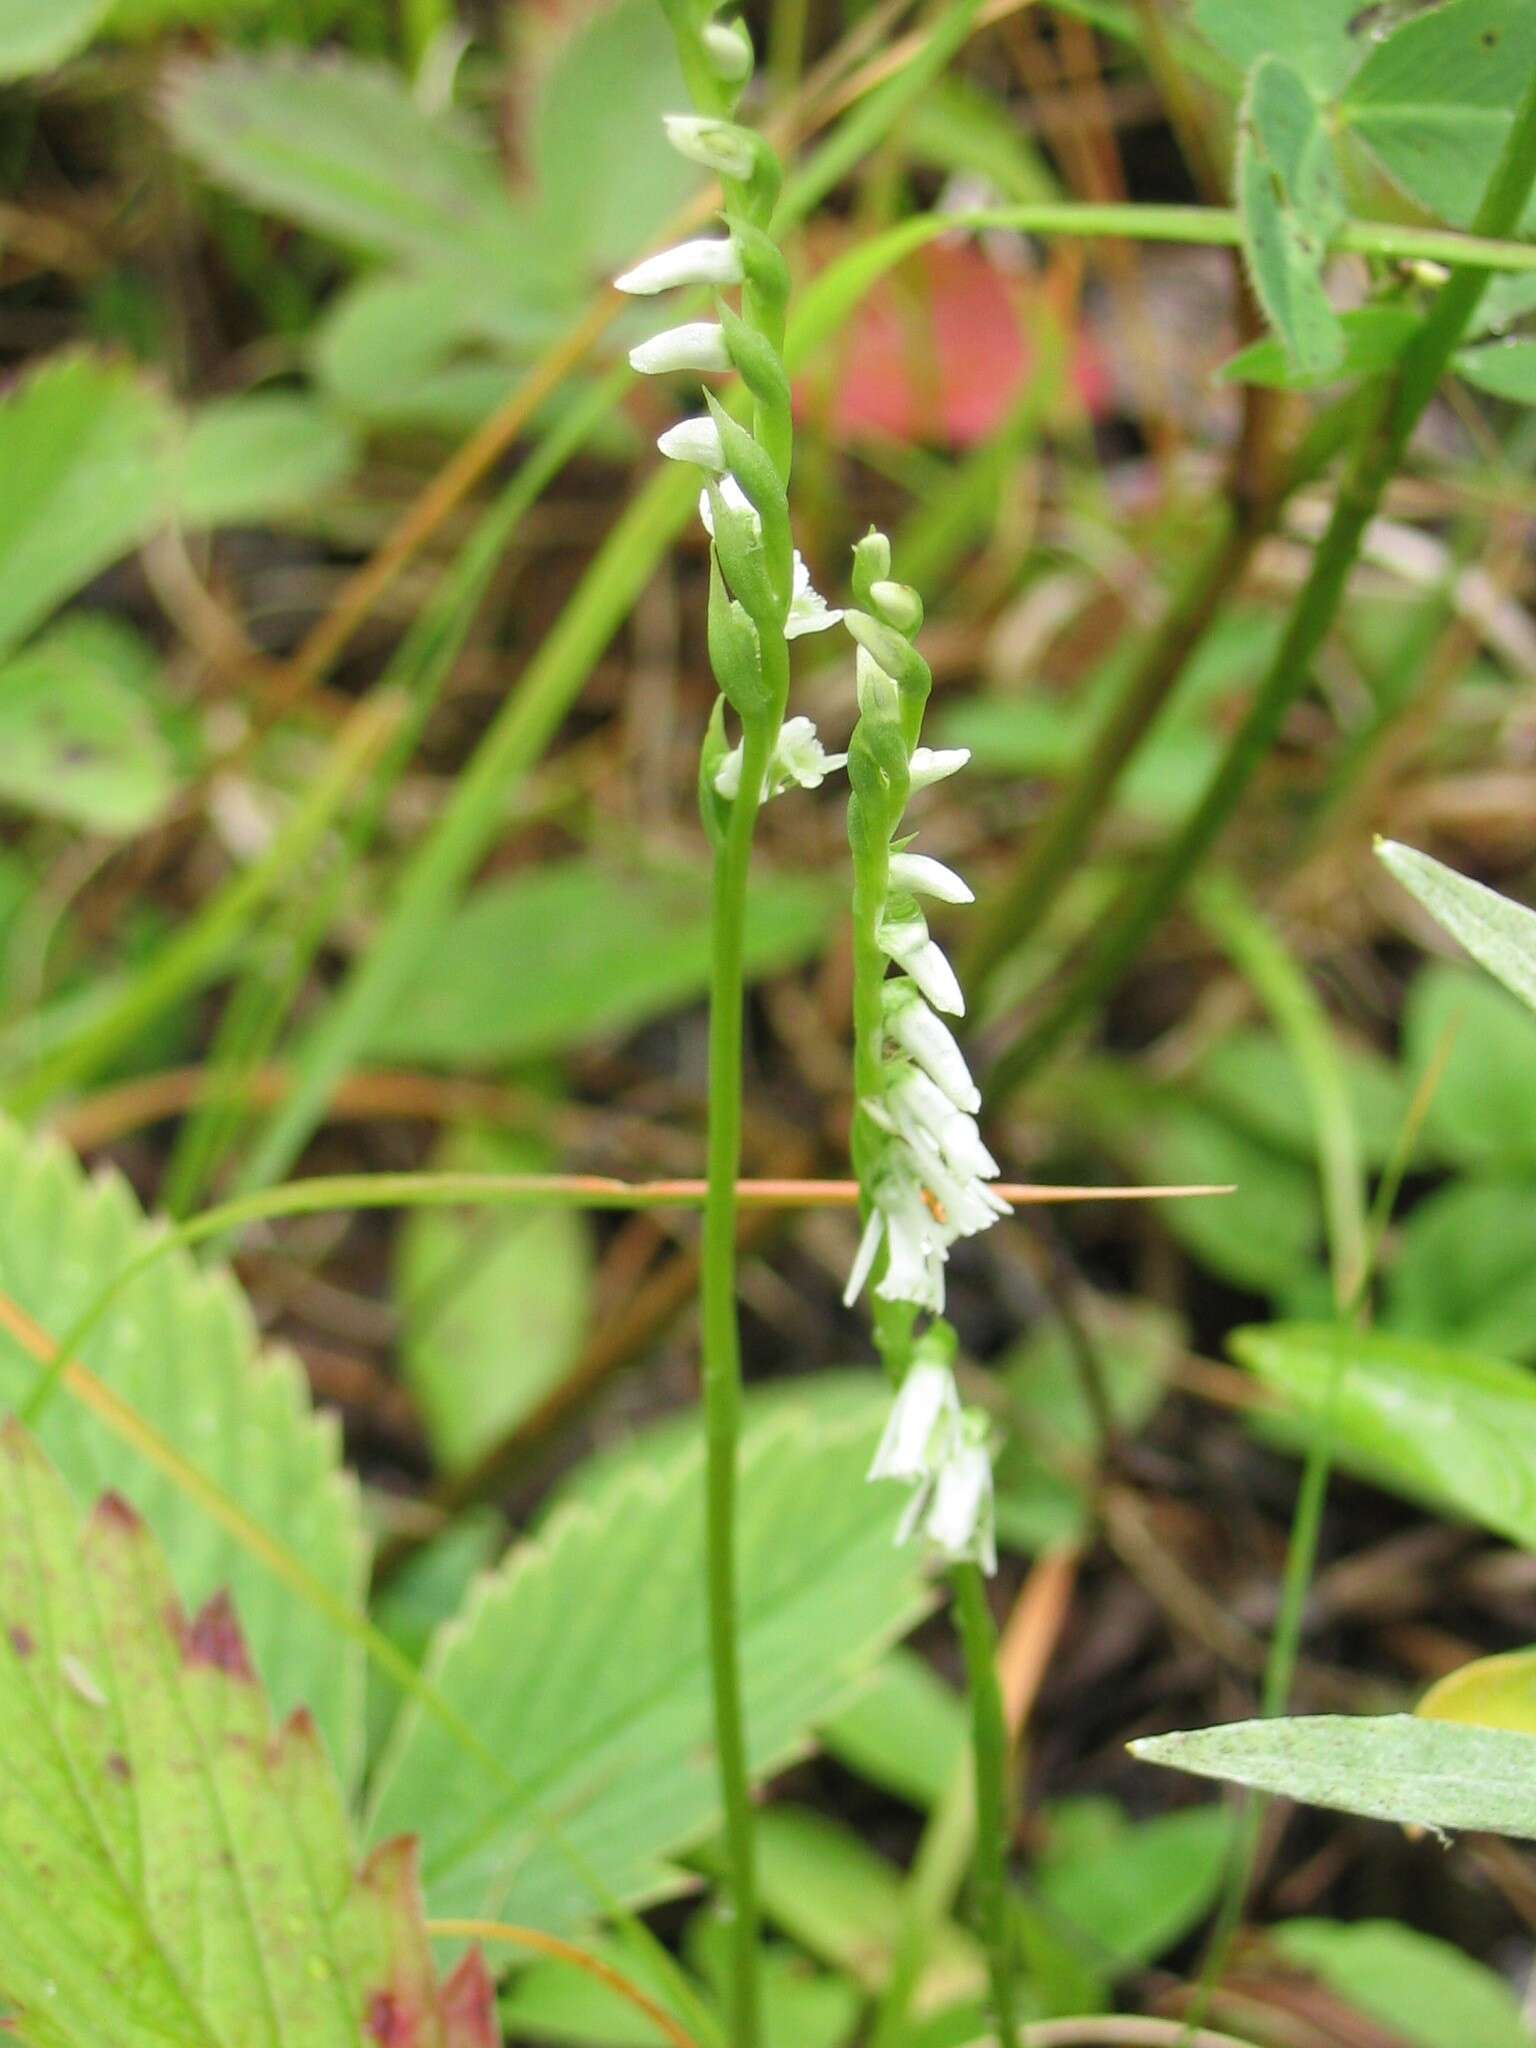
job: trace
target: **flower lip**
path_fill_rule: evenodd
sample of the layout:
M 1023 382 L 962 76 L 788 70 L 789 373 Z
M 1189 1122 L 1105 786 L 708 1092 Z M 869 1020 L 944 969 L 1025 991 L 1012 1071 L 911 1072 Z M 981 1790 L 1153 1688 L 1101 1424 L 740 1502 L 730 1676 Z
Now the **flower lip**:
M 921 913 L 914 909 L 909 915 L 882 918 L 876 938 L 881 950 L 906 970 L 935 1009 L 954 1015 L 963 1015 L 965 1010 L 964 996 L 954 971 L 946 956 L 931 938 Z
M 892 882 L 911 891 L 929 895 L 948 904 L 958 905 L 974 903 L 974 893 L 961 877 L 937 859 L 922 854 L 899 852 L 891 855 L 890 872 Z
M 632 368 L 642 374 L 664 375 L 683 371 L 714 372 L 729 370 L 732 366 L 722 327 L 714 321 L 686 322 L 655 335 L 631 348 L 628 359 Z
M 920 746 L 913 749 L 909 763 L 909 789 L 914 792 L 940 781 L 963 769 L 970 759 L 970 750 L 966 748 L 934 749 Z
M 657 443 L 658 450 L 670 459 L 689 462 L 706 469 L 724 472 L 726 463 L 718 428 L 709 416 L 694 416 L 678 422 L 659 437 Z
M 615 288 L 626 295 L 649 296 L 674 288 L 699 285 L 728 287 L 742 283 L 744 271 L 740 252 L 733 238 L 708 237 L 687 241 L 649 256 L 614 279 Z

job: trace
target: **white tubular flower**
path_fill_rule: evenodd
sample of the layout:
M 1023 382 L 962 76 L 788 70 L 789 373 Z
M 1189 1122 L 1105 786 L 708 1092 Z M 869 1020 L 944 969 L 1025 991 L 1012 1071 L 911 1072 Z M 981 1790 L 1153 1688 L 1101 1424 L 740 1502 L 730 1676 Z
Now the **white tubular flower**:
M 909 790 L 914 793 L 956 773 L 966 765 L 971 757 L 968 748 L 936 749 L 919 746 L 913 750 L 909 763 Z
M 615 289 L 629 295 L 650 296 L 675 288 L 695 286 L 730 287 L 743 283 L 744 273 L 740 253 L 733 238 L 693 239 L 652 255 L 615 279 Z
M 876 937 L 882 952 L 909 973 L 933 1008 L 951 1015 L 964 1015 L 965 1001 L 957 978 L 946 956 L 931 938 L 923 915 L 914 908 L 909 913 L 883 916 Z
M 781 727 L 770 764 L 768 794 L 776 794 L 792 785 L 809 790 L 820 787 L 828 773 L 846 764 L 847 754 L 830 754 L 823 748 L 812 719 L 801 715 L 787 719 Z
M 662 434 L 657 441 L 658 450 L 669 459 L 694 463 L 700 467 L 722 473 L 727 469 L 717 425 L 706 415 L 684 419 Z
M 995 1178 L 1000 1169 L 982 1140 L 973 1116 L 955 1108 L 945 1093 L 921 1070 L 903 1064 L 887 1088 L 887 1101 L 900 1135 L 915 1146 L 921 1143 L 936 1146 L 949 1172 L 962 1181 Z
M 980 1109 L 981 1099 L 957 1041 L 944 1023 L 927 1004 L 912 981 L 898 978 L 887 981 L 882 987 L 882 1004 L 886 1031 L 895 1044 L 940 1087 L 957 1109 L 973 1113 Z
M 939 1467 L 949 1447 L 948 1440 L 961 1421 L 961 1411 L 955 1381 L 949 1365 L 930 1360 L 914 1362 L 897 1390 L 888 1420 L 867 1475 L 870 1481 L 889 1479 L 927 1481 Z
M 762 794 L 765 801 L 794 786 L 809 790 L 820 787 L 827 774 L 846 764 L 847 754 L 829 754 L 822 746 L 812 720 L 802 715 L 786 720 L 780 730 L 765 775 Z M 740 743 L 719 762 L 714 779 L 714 789 L 724 799 L 733 801 L 741 789 L 742 747 Z
M 811 584 L 808 570 L 799 552 L 795 550 L 793 558 L 793 584 L 791 602 L 784 629 L 785 640 L 792 640 L 807 634 L 824 631 L 838 624 L 844 615 L 841 609 L 831 609 Z
M 751 134 L 733 123 L 709 117 L 690 114 L 669 114 L 662 117 L 668 141 L 681 156 L 720 176 L 740 181 L 750 178 L 755 167 L 756 157 Z
M 732 367 L 722 327 L 717 323 L 700 321 L 682 324 L 658 334 L 632 348 L 629 353 L 630 366 L 639 373 L 655 375 L 690 371 L 705 372 L 726 371 Z
M 843 617 L 842 611 L 831 609 L 811 585 L 809 571 L 797 549 L 793 554 L 791 603 L 784 628 L 784 638 L 791 640 L 810 633 L 823 631 L 839 623 Z M 726 475 L 719 486 L 722 497 L 732 508 L 749 514 L 756 526 L 760 528 L 760 517 L 733 476 Z M 700 494 L 699 516 L 707 534 L 714 538 L 713 512 L 707 489 Z
M 936 1314 L 943 1311 L 946 1235 L 925 1200 L 922 1184 L 909 1160 L 893 1147 L 877 1174 L 871 1192 L 872 1206 L 844 1295 L 845 1305 L 852 1306 L 865 1285 L 883 1239 L 888 1253 L 887 1269 L 875 1290 L 883 1299 L 909 1302 Z
M 989 1575 L 996 1572 L 995 1513 L 992 1461 L 986 1443 L 986 1421 L 977 1411 L 965 1412 L 958 1428 L 950 1433 L 945 1451 L 934 1474 L 931 1488 L 918 1496 L 926 1502 L 919 1516 L 922 1532 L 947 1562 L 975 1562 Z
M 961 877 L 939 861 L 929 856 L 900 852 L 892 855 L 890 861 L 890 878 L 892 883 L 915 893 L 926 894 L 948 904 L 958 905 L 974 903 L 974 893 Z

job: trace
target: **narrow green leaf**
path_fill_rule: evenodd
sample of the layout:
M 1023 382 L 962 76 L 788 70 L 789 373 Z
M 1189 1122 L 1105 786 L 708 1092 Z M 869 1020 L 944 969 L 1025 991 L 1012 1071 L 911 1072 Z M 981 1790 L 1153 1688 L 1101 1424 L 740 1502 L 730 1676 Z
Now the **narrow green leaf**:
M 1284 1959 L 1323 1981 L 1341 1998 L 1416 2048 L 1531 2048 L 1532 2037 L 1510 1988 L 1491 1970 L 1446 1943 L 1390 1920 L 1371 1920 L 1345 1925 L 1322 1919 L 1296 1919 L 1266 1930 L 1266 1940 Z
M 167 511 L 167 459 L 175 432 L 170 408 L 132 369 L 81 353 L 46 361 L 0 400 L 0 472 L 7 481 L 0 499 L 0 558 L 6 565 L 0 584 L 0 650 L 10 647 L 78 588 L 153 532 Z
M 481 887 L 438 930 L 418 970 L 369 1045 L 375 1058 L 476 1066 L 498 1065 L 617 1035 L 699 998 L 707 987 L 710 956 L 708 875 L 695 867 L 622 871 L 592 860 L 575 859 L 536 868 Z M 750 891 L 746 942 L 748 971 L 755 976 L 779 972 L 810 955 L 821 942 L 837 900 L 820 879 L 804 876 L 763 876 Z M 517 1001 L 507 1000 L 509 973 L 516 981 Z
M 1536 1549 L 1536 1375 L 1500 1360 L 1384 1332 L 1362 1332 L 1346 1326 L 1276 1324 L 1240 1329 L 1229 1341 L 1234 1356 L 1307 1416 L 1330 1411 L 1340 1455 L 1386 1485 L 1444 1508 L 1528 1548 Z
M 434 1720 L 409 1707 L 380 1769 L 370 1830 L 377 1840 L 402 1831 L 421 1833 L 428 1892 L 438 1913 L 483 1914 L 562 1931 L 591 1918 L 595 1903 L 570 1857 L 553 1849 L 527 1802 L 555 1818 L 586 1877 L 623 1901 L 655 1897 L 679 1884 L 665 1861 L 710 1835 L 719 1817 L 703 1607 L 699 1594 L 700 1460 L 694 1448 L 658 1468 L 633 1470 L 604 1490 L 596 1512 L 579 1505 L 557 1512 L 538 1541 L 520 1546 L 442 1635 L 427 1670 L 432 1683 L 523 1790 L 517 1799 Z M 924 1609 L 925 1592 L 911 1553 L 892 1544 L 899 1490 L 864 1482 L 878 1422 L 820 1428 L 788 1408 L 749 1434 L 742 1458 L 739 1569 L 740 1641 L 752 1772 L 760 1777 L 787 1761 Z
M 1129 1746 L 1140 1760 L 1352 1814 L 1435 1830 L 1471 1829 L 1536 1839 L 1536 1741 L 1526 1736 L 1401 1716 L 1373 1718 L 1323 1717 L 1253 1721 L 1144 1739 Z
M 1345 357 L 1345 333 L 1328 299 L 1323 280 L 1330 240 L 1345 212 L 1330 139 L 1318 105 L 1303 77 L 1281 58 L 1265 57 L 1251 74 L 1240 118 L 1236 184 L 1246 255 L 1255 289 L 1294 369 L 1307 380 L 1321 380 L 1337 372 Z
M 436 1455 L 449 1469 L 465 1466 L 523 1417 L 562 1379 L 579 1350 L 590 1307 L 591 1251 L 588 1224 L 574 1209 L 441 1210 L 413 1210 L 402 1226 L 394 1276 L 402 1317 L 401 1364 L 421 1411 Z M 496 1172 L 548 1171 L 552 1162 L 546 1147 L 502 1135 L 466 1131 L 452 1135 L 434 1163 L 441 1170 Z
M 81 1349 L 82 1362 L 260 1525 L 283 1539 L 341 1604 L 359 1607 L 367 1568 L 356 1486 L 342 1468 L 335 1424 L 312 1413 L 302 1371 L 291 1356 L 260 1350 L 249 1309 L 226 1273 L 200 1271 L 185 1254 L 169 1253 L 127 1284 Z M 302 1704 L 311 1709 L 345 1777 L 361 1762 L 362 1671 L 360 1654 L 317 1613 L 296 1607 L 290 1595 L 187 1495 L 78 1403 L 53 1400 L 38 1427 L 43 1448 L 82 1501 L 114 1489 L 141 1512 L 170 1557 L 182 1598 L 194 1608 L 225 1587 L 236 1600 L 255 1663 L 280 1712 Z M 140 1256 L 155 1235 L 122 1179 L 112 1172 L 87 1180 L 63 1146 L 0 1121 L 0 1293 L 58 1339 L 94 1301 L 104 1286 Z M 40 1367 L 8 1328 L 0 1337 L 0 1405 L 13 1410 L 32 1392 Z
M 149 647 L 130 629 L 103 615 L 68 617 L 8 659 L 0 659 L 0 801 L 102 833 L 130 834 L 148 825 L 167 804 L 176 782 L 172 757 L 157 725 L 148 690 L 157 665 Z
M 1447 0 L 1447 4 L 1416 13 L 1375 46 L 1355 75 L 1338 110 L 1341 121 L 1366 143 L 1394 182 L 1429 213 L 1458 227 L 1470 226 L 1512 123 L 1515 108 L 1536 61 L 1536 12 L 1523 0 Z
M 191 1617 L 180 1603 L 158 1544 L 122 1498 L 108 1494 L 81 1526 L 76 1505 L 31 1440 L 13 1423 L 0 1430 L 0 1836 L 0 1994 L 17 2040 L 38 2048 L 226 2048 L 235 2040 L 305 2048 L 358 2048 L 366 2040 L 482 2048 L 494 2040 L 493 1985 L 474 1952 L 441 1990 L 434 1980 L 410 1844 L 389 1843 L 357 1869 L 338 1787 L 309 1714 L 298 1710 L 275 1731 L 235 1614 L 222 1592 Z
M 1423 854 L 1394 842 L 1378 841 L 1376 852 L 1383 864 L 1422 905 L 1485 968 L 1529 1006 L 1536 1010 L 1536 914 Z

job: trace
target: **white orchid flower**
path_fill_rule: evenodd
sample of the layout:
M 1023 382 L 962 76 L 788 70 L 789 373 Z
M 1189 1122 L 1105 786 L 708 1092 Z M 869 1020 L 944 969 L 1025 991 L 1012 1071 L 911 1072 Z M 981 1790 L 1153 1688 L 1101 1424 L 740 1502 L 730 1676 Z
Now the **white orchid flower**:
M 726 288 L 741 284 L 745 276 L 739 250 L 733 239 L 712 237 L 687 241 L 650 256 L 616 278 L 614 288 L 627 295 L 650 296 L 675 288 L 698 286 Z

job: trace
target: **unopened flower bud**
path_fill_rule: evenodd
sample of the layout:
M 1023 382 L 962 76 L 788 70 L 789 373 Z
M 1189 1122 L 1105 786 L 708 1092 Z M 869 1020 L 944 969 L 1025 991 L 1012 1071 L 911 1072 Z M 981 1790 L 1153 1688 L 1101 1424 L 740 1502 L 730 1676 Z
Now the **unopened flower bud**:
M 749 79 L 753 71 L 755 55 L 750 35 L 742 21 L 727 23 L 710 23 L 703 29 L 701 38 L 705 52 L 716 75 L 728 84 L 741 85 Z
M 670 114 L 663 117 L 668 140 L 679 154 L 718 175 L 738 181 L 750 179 L 756 164 L 757 141 L 750 131 L 730 122 L 703 116 Z
M 871 601 L 884 621 L 908 636 L 915 634 L 922 625 L 924 615 L 921 599 L 912 587 L 889 579 L 874 581 L 870 588 Z

